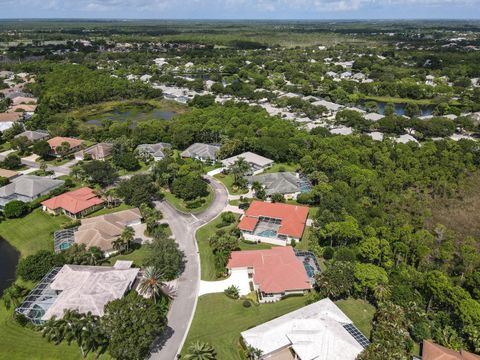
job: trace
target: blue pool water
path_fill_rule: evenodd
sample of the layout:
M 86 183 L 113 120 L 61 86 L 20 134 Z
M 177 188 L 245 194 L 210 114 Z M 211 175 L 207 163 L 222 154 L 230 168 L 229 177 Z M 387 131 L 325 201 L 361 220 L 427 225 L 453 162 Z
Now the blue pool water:
M 62 245 L 61 243 L 59 247 L 61 250 L 65 250 L 69 248 L 70 246 L 71 248 L 71 244 L 67 243 L 62 243 Z
M 258 236 L 267 237 L 273 238 L 277 236 L 277 232 L 273 230 L 267 229 L 269 230 L 265 230 L 257 234 Z
M 303 264 L 309 278 L 313 278 L 315 274 L 315 269 L 308 263 L 304 262 Z

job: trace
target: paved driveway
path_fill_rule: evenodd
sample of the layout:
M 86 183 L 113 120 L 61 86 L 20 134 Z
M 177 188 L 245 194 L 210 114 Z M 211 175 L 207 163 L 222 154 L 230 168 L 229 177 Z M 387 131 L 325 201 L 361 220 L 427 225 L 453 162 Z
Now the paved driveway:
M 250 293 L 249 277 L 247 269 L 237 269 L 232 271 L 230 275 L 227 279 L 218 281 L 201 281 L 200 285 L 199 296 L 206 294 L 213 293 L 219 293 L 224 292 L 224 290 L 233 285 L 238 287 L 240 296 L 247 295 Z
M 184 344 L 195 311 L 200 282 L 200 262 L 195 235 L 197 229 L 217 217 L 223 210 L 227 202 L 228 195 L 224 186 L 211 177 L 207 177 L 215 193 L 215 197 L 211 206 L 202 213 L 195 215 L 181 213 L 176 210 L 165 201 L 159 202 L 155 205 L 164 215 L 164 221 L 168 222 L 174 237 L 185 254 L 186 260 L 185 268 L 176 285 L 176 295 L 168 315 L 168 326 L 163 336 L 154 344 L 151 355 L 151 359 L 158 360 L 174 360 Z

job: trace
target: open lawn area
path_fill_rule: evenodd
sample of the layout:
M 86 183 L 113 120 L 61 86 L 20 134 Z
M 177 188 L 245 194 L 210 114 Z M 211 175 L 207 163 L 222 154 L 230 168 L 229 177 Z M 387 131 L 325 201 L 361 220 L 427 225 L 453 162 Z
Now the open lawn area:
M 122 204 L 116 207 L 110 208 L 105 207 L 89 214 L 87 217 L 94 217 L 111 213 L 113 213 L 129 209 L 133 208 L 134 207 L 123 203 Z
M 13 320 L 12 315 L 13 310 L 7 311 L 2 303 L 0 306 L 0 360 L 67 360 L 79 360 L 83 359 L 79 348 L 74 342 L 70 347 L 64 342 L 57 346 L 49 342 L 39 333 L 28 328 L 24 328 L 19 325 Z M 110 355 L 103 355 L 98 359 L 110 359 Z M 94 359 L 93 354 L 86 359 Z
M 200 207 L 194 208 L 188 208 L 186 202 L 167 191 L 164 192 L 165 200 L 169 203 L 179 211 L 185 213 L 198 213 L 203 211 L 208 208 L 213 201 L 214 197 L 214 193 L 211 187 L 209 185 L 208 188 L 209 194 L 205 197 L 205 201 Z
M 372 321 L 375 311 L 375 307 L 371 305 L 367 302 L 360 299 L 356 299 L 350 298 L 345 300 L 339 300 L 335 302 L 338 307 L 348 316 L 359 330 L 368 338 L 370 337 L 370 333 L 372 329 Z
M 53 250 L 53 232 L 60 229 L 65 224 L 72 221 L 64 216 L 52 216 L 45 213 L 38 208 L 23 218 L 3 220 L 0 224 L 0 236 L 2 237 L 12 245 L 17 248 L 23 258 L 40 250 Z
M 249 308 L 244 308 L 241 300 L 234 300 L 229 298 L 223 294 L 209 294 L 204 295 L 199 298 L 194 318 L 182 352 L 185 353 L 190 343 L 198 340 L 207 342 L 214 346 L 217 352 L 218 359 L 239 360 L 243 360 L 239 343 L 240 336 L 240 332 L 268 321 L 302 307 L 305 305 L 305 297 L 291 297 L 272 304 L 262 304 L 258 306 L 253 306 Z
M 214 176 L 216 179 L 223 183 L 228 190 L 229 194 L 232 195 L 242 195 L 248 193 L 248 189 L 239 189 L 233 186 L 233 182 L 234 180 L 232 175 L 225 175 L 220 173 Z
M 266 169 L 263 173 L 267 173 L 286 172 L 295 172 L 298 167 L 298 164 L 292 163 L 274 163 L 270 168 Z
M 107 263 L 103 264 L 106 265 L 113 266 L 117 260 L 126 260 L 133 261 L 134 265 L 132 266 L 137 267 L 143 266 L 143 262 L 149 252 L 147 246 L 143 245 L 141 246 L 137 245 L 137 249 L 136 247 L 132 252 L 125 254 L 116 255 L 109 258 Z

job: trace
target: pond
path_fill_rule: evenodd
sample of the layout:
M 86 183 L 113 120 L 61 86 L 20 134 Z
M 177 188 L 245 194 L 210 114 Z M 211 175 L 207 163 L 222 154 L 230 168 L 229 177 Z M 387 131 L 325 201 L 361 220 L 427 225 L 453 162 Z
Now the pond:
M 137 109 L 129 109 L 127 110 L 117 110 L 97 115 L 92 116 L 87 119 L 86 123 L 91 125 L 102 126 L 106 121 L 117 122 L 122 122 L 129 121 L 133 124 L 141 121 L 150 120 L 170 120 L 176 113 L 172 111 L 165 111 L 161 109 L 155 109 L 146 111 Z
M 429 105 L 419 105 L 420 112 L 421 112 L 420 116 L 427 116 L 432 115 L 433 110 L 434 110 L 433 106 Z M 407 104 L 403 103 L 396 103 L 395 105 L 394 103 L 395 109 L 395 113 L 400 116 L 406 115 L 405 114 L 405 109 Z M 384 114 L 385 104 L 387 103 L 382 102 L 378 102 L 379 112 L 379 113 L 383 115 Z
M 20 253 L 12 246 L 6 241 L 0 237 L 0 296 L 2 295 L 4 290 L 10 286 L 15 279 L 15 274 L 16 266 L 18 262 Z

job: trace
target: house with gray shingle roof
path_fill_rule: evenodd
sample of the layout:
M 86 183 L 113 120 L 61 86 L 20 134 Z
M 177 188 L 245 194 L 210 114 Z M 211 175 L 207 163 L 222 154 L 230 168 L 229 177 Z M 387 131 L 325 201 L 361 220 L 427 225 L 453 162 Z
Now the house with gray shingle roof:
M 250 170 L 246 174 L 254 175 L 258 173 L 271 166 L 275 162 L 272 160 L 267 158 L 251 152 L 246 152 L 223 160 L 222 159 L 222 163 L 225 168 L 228 168 L 234 164 L 238 160 L 241 158 L 245 160 L 250 166 Z
M 153 157 L 154 161 L 158 161 L 163 159 L 165 156 L 165 149 L 171 149 L 171 144 L 167 143 L 159 142 L 161 143 L 149 144 L 142 144 L 137 146 L 136 150 L 139 155 L 144 156 L 148 156 L 148 155 Z
M 41 196 L 45 195 L 64 184 L 63 180 L 52 179 L 44 177 L 29 175 L 24 175 L 14 179 L 8 184 L 0 188 L 0 208 L 4 208 L 7 203 L 14 200 L 18 200 L 24 202 L 30 202 Z
M 269 173 L 246 177 L 251 187 L 254 182 L 259 182 L 263 187 L 267 196 L 277 193 L 284 195 L 285 198 L 290 199 L 296 199 L 299 194 L 309 191 L 312 185 L 305 179 L 300 177 L 299 173 L 287 172 L 280 172 L 276 173 Z
M 216 161 L 218 152 L 220 148 L 219 146 L 215 145 L 200 143 L 194 143 L 181 153 L 181 157 L 186 158 L 193 158 L 205 162 L 212 162 Z
M 48 139 L 50 136 L 48 132 L 44 130 L 27 130 L 15 136 L 15 138 L 24 137 L 25 137 L 30 141 L 32 142 L 40 140 Z

